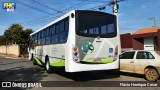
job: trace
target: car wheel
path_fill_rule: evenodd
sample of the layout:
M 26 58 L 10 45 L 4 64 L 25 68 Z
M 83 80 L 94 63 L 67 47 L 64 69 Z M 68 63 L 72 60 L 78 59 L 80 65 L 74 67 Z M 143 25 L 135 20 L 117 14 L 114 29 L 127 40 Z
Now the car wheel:
M 149 81 L 157 81 L 159 77 L 159 76 L 158 72 L 154 69 L 150 69 L 150 68 L 146 70 L 145 74 L 145 78 Z
M 46 60 L 45 65 L 47 73 L 52 73 L 52 71 L 49 60 Z

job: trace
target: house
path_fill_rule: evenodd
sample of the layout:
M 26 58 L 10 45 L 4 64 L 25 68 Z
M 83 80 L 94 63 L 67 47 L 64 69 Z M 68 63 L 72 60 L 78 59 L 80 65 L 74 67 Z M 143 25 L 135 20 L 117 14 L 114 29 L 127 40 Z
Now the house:
M 149 50 L 160 51 L 160 27 L 150 27 L 152 28 L 147 28 L 141 29 L 132 34 L 129 33 L 120 35 L 121 41 L 121 43 L 122 51 L 133 50 Z

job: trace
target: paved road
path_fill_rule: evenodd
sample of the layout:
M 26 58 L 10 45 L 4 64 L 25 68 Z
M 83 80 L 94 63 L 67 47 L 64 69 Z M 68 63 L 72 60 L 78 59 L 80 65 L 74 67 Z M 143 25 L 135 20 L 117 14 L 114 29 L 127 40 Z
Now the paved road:
M 23 58 L 17 59 L 19 58 L 13 58 L 13 59 L 8 57 L 4 58 L 4 56 L 0 56 L 0 81 L 75 81 L 79 82 L 90 81 L 146 81 L 143 77 L 142 75 L 131 74 L 125 73 L 121 73 L 120 77 L 112 74 L 115 74 L 109 71 L 98 71 L 86 72 L 70 73 L 66 73 L 62 71 L 55 71 L 55 72 L 51 74 L 47 74 L 44 68 L 41 67 L 36 65 L 33 65 L 31 61 L 29 61 L 26 59 L 21 59 Z M 80 87 L 76 88 L 74 87 L 70 88 L 68 87 L 69 90 L 73 89 L 82 90 L 80 89 L 93 90 L 98 90 L 96 89 L 102 90 L 106 90 L 106 87 Z M 48 90 L 53 89 L 65 90 L 67 89 L 63 87 L 59 88 L 58 87 L 56 88 L 47 88 Z M 155 90 L 159 90 L 159 88 L 143 88 L 146 90 L 154 89 Z M 31 88 L 29 89 L 41 90 L 45 88 L 43 88 Z M 118 89 L 120 88 L 107 88 L 107 90 L 109 90 Z M 141 89 L 135 88 L 138 90 L 142 90 L 142 87 Z M 130 89 L 128 88 L 123 88 L 123 90 L 126 89 Z M 132 90 L 136 89 L 132 87 L 131 90 L 134 89 Z

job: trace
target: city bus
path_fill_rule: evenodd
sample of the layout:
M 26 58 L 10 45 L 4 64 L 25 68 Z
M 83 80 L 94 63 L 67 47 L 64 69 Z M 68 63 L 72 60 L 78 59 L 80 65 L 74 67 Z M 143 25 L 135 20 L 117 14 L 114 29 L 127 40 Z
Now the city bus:
M 104 70 L 118 70 L 119 68 L 119 55 L 120 51 L 119 48 L 120 42 L 119 33 L 117 25 L 117 19 L 116 15 L 111 14 L 103 12 L 86 10 L 73 10 L 68 13 L 64 15 L 45 26 L 38 30 L 34 32 L 30 35 L 29 54 L 29 60 L 33 60 L 33 64 L 37 64 L 45 67 L 47 72 L 50 73 L 54 70 L 54 67 L 64 67 L 65 71 L 68 72 L 79 72 L 83 71 Z

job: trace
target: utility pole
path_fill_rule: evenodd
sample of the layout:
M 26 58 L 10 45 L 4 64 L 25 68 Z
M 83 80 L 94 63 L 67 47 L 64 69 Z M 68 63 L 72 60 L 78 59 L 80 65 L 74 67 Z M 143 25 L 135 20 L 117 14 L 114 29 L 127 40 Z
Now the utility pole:
M 156 27 L 156 17 L 151 17 L 153 18 L 149 18 L 149 20 L 153 20 L 154 22 L 154 27 Z
M 119 25 L 118 12 L 119 7 L 118 2 L 117 0 L 113 0 L 111 3 L 112 6 L 113 4 L 113 12 L 116 17 L 116 21 L 117 27 L 116 28 L 117 30 L 118 42 L 119 40 L 118 45 L 118 53 L 121 54 L 121 45 L 120 38 Z
M 111 3 L 113 6 L 113 10 L 114 16 L 115 14 L 118 18 L 118 11 L 119 7 L 118 2 L 117 0 L 113 0 Z

